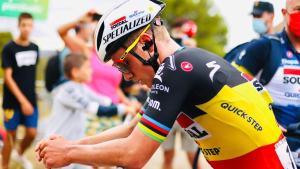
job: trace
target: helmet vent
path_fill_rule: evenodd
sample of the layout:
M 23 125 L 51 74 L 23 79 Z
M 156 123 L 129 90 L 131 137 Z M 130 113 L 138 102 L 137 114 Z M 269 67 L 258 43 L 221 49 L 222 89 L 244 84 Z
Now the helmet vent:
M 101 44 L 103 32 L 104 30 L 104 23 L 103 23 L 100 28 L 98 32 L 97 39 L 98 40 L 97 45 L 97 50 L 99 50 Z

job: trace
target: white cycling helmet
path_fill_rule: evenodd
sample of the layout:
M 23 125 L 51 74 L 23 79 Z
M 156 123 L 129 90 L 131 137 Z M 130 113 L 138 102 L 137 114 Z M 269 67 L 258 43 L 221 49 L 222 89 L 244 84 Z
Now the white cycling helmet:
M 156 0 L 124 0 L 119 4 L 106 12 L 102 17 L 98 23 L 95 32 L 95 45 L 97 53 L 100 60 L 106 62 L 111 59 L 109 55 L 110 55 L 122 46 L 132 32 L 151 23 L 157 15 L 161 12 L 165 5 L 163 2 Z

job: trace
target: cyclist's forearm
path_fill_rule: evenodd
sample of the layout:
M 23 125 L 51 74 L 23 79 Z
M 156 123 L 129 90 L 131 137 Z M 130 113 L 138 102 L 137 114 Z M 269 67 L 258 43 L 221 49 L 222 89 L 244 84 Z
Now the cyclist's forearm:
M 103 132 L 97 135 L 93 136 L 86 137 L 78 141 L 77 144 L 83 144 L 81 145 L 88 144 L 96 144 L 104 142 L 111 140 L 128 137 L 131 133 L 136 125 L 138 121 L 138 120 L 137 116 L 136 118 L 131 121 L 131 122 L 127 124 L 123 124 L 110 129 Z

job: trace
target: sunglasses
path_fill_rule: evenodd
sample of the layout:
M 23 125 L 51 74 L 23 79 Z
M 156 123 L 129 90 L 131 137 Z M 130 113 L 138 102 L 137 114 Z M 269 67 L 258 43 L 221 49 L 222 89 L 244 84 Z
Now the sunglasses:
M 128 68 L 128 63 L 125 59 L 129 52 L 130 53 L 136 54 L 132 52 L 131 52 L 133 48 L 137 45 L 140 39 L 142 34 L 143 34 L 150 28 L 150 24 L 149 23 L 146 27 L 134 41 L 130 46 L 129 45 L 123 54 L 122 54 L 120 58 L 116 61 L 115 62 L 113 65 L 115 67 L 121 72 L 124 73 L 128 73 L 130 72 Z

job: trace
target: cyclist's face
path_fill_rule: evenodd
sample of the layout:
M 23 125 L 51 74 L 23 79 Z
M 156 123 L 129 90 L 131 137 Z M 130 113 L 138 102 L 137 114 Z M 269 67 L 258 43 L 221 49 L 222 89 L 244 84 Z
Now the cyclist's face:
M 132 55 L 133 54 L 128 53 L 124 60 L 120 61 L 120 57 L 125 51 L 125 49 L 121 48 L 115 52 L 112 56 L 112 59 L 114 63 L 113 65 L 119 69 L 123 74 L 125 80 L 132 80 L 140 83 L 145 84 L 149 87 L 151 87 L 153 78 L 155 73 L 154 72 L 152 67 L 148 65 L 144 65 L 136 58 Z M 133 50 L 142 57 L 146 59 L 147 55 L 145 57 L 145 52 L 141 51 L 138 47 Z

